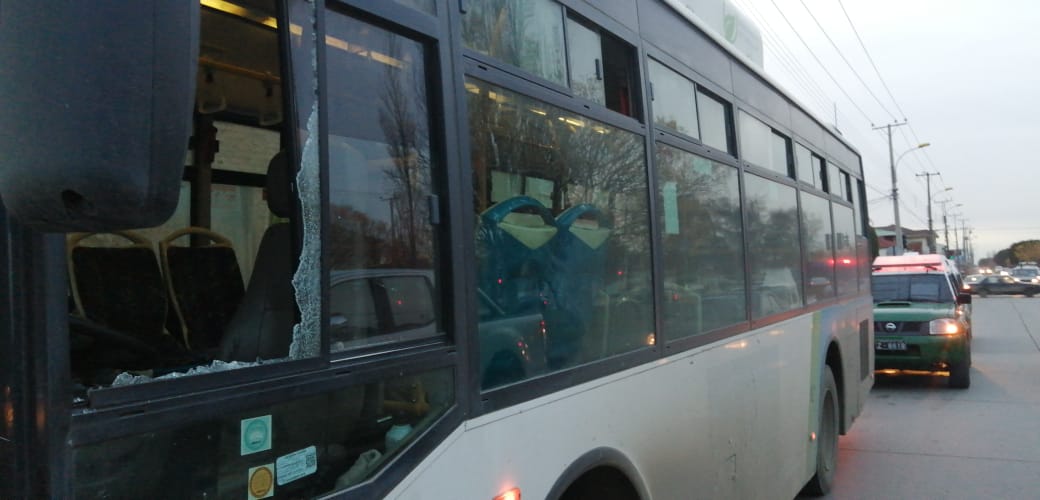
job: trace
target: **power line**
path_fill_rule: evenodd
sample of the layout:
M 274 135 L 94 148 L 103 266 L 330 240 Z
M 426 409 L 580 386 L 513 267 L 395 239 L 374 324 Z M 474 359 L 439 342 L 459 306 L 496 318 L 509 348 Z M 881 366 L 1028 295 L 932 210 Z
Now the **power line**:
M 879 80 L 898 111 L 905 118 L 906 114 L 899 105 L 881 74 L 876 64 L 871 56 L 850 17 L 841 0 L 836 1 L 839 5 L 859 43 Z
M 776 59 L 786 68 L 791 77 L 796 79 L 795 83 L 808 93 L 806 97 L 814 97 L 814 92 L 820 95 L 825 102 L 819 110 L 821 116 L 827 116 L 831 111 L 832 104 L 826 103 L 836 103 L 820 86 L 815 79 L 811 76 L 766 17 L 753 2 L 745 0 L 736 0 L 740 7 L 744 9 L 762 26 L 767 44 L 775 51 Z M 863 136 L 856 127 L 845 129 L 849 134 L 859 136 L 856 141 L 851 135 L 848 139 L 865 150 L 861 156 L 871 158 L 880 156 L 877 145 L 867 137 Z M 833 108 L 835 125 L 840 118 L 845 118 L 845 121 L 852 122 L 834 104 Z M 819 100 L 814 100 L 815 105 L 820 105 Z M 874 156 L 865 154 L 869 150 Z
M 823 26 L 805 3 L 804 0 L 798 0 L 831 45 L 869 94 L 888 115 L 895 121 L 897 118 L 881 101 L 852 65 L 841 50 L 829 35 Z
M 851 18 L 841 0 L 837 1 L 850 26 L 859 44 L 871 65 L 880 82 L 899 113 L 905 118 L 906 114 L 901 107 L 891 91 L 885 80 L 882 76 L 875 62 L 866 47 Z M 913 136 L 915 142 L 919 144 L 921 142 L 912 125 L 907 127 Z M 925 157 L 931 165 L 933 169 L 937 169 L 929 154 L 924 152 Z
M 861 115 L 866 119 L 868 123 L 875 123 L 860 106 L 856 102 L 840 84 L 832 74 L 828 71 L 826 67 L 815 53 L 794 27 L 777 4 L 775 0 L 770 1 L 781 17 L 814 59 L 820 66 L 824 72 Z
M 786 67 L 793 78 L 808 83 L 800 86 L 811 96 L 822 97 L 822 102 L 821 110 L 827 109 L 833 101 L 819 85 L 809 74 L 775 31 L 765 17 L 754 4 L 741 1 L 740 4 L 762 25 L 767 36 L 766 40 L 775 50 L 778 61 Z M 821 104 L 818 100 L 817 105 Z

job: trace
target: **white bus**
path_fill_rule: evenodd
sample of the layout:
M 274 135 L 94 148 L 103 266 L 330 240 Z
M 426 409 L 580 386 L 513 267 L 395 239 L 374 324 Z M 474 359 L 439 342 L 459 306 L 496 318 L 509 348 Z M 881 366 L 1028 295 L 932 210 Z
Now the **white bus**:
M 832 128 L 815 118 L 683 5 L 671 0 L 208 0 L 185 2 L 64 3 L 60 8 L 6 0 L 0 24 L 0 263 L 0 406 L 0 498 L 228 498 L 575 499 L 784 498 L 828 491 L 836 471 L 838 438 L 859 415 L 873 380 L 873 341 L 863 173 L 859 154 Z

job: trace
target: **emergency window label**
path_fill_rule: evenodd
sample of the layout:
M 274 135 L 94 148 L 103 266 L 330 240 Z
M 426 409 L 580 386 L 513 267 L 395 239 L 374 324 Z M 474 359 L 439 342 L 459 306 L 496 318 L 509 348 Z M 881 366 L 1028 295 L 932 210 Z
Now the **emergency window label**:
M 276 469 L 277 485 L 281 486 L 316 472 L 317 468 L 317 455 L 315 446 L 311 446 L 280 457 L 276 461 Z
M 244 456 L 250 454 L 268 450 L 271 448 L 271 414 L 259 417 L 246 419 L 241 420 L 241 429 L 240 454 Z

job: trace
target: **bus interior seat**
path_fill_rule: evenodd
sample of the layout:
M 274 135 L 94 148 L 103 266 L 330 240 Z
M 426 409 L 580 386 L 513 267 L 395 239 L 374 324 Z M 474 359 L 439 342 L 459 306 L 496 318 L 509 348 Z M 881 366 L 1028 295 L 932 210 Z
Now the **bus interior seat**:
M 98 369 L 152 369 L 163 360 L 177 360 L 184 350 L 164 329 L 168 312 L 168 302 L 158 261 L 151 242 L 142 236 L 128 231 L 109 233 L 74 233 L 67 237 L 66 257 L 75 313 L 70 319 L 73 345 L 81 351 L 73 353 L 73 371 L 82 374 L 85 382 L 108 383 L 94 377 Z
M 291 282 L 295 264 L 291 227 L 288 222 L 276 222 L 265 230 L 258 249 L 251 276 L 240 305 L 231 317 L 222 340 L 220 360 L 253 362 L 258 359 L 278 359 L 288 356 L 296 316 L 295 297 Z M 266 196 L 269 209 L 277 218 L 288 218 L 292 215 L 293 197 L 290 186 L 291 165 L 285 152 L 279 152 L 269 162 L 266 181 Z
M 596 322 L 596 318 L 606 312 L 596 310 L 597 302 L 607 302 L 606 307 L 610 307 L 609 301 L 597 301 L 597 294 L 602 293 L 606 273 L 607 243 L 614 229 L 610 217 L 592 204 L 579 204 L 564 210 L 556 219 L 559 233 L 553 242 L 554 272 L 551 277 L 552 287 L 559 305 L 573 316 L 573 326 L 569 330 L 555 331 L 547 339 L 548 356 L 556 365 L 576 362 L 582 348 L 583 340 Z M 605 329 L 600 328 L 602 335 L 608 335 Z
M 555 220 L 548 209 L 538 201 L 528 196 L 516 196 L 493 205 L 481 214 L 478 232 L 479 279 L 478 286 L 500 307 L 508 314 L 533 312 L 531 306 L 540 305 L 542 301 L 539 295 L 548 284 L 551 262 L 551 247 L 549 243 L 558 233 Z
M 157 336 L 162 334 L 167 312 L 167 299 L 160 269 L 151 242 L 142 236 L 128 231 L 109 233 L 80 233 L 69 235 L 67 243 L 67 261 L 74 302 L 79 315 L 101 325 L 137 336 Z M 107 241 L 103 244 L 87 245 L 85 240 L 104 237 Z M 130 244 L 116 245 L 110 240 L 121 240 Z
M 218 347 L 224 330 L 243 299 L 244 291 L 242 276 L 235 251 L 229 239 L 208 229 L 199 227 L 187 227 L 172 233 L 159 242 L 160 257 L 173 312 L 185 345 L 195 351 L 208 351 Z M 173 243 L 184 236 L 189 236 L 205 245 L 178 246 Z

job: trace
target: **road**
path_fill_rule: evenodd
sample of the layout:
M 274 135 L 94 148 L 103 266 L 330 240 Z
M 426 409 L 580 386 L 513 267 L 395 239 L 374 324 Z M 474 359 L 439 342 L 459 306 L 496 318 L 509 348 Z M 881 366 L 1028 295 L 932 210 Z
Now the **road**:
M 1006 297 L 975 298 L 973 320 L 973 363 L 971 387 L 966 390 L 947 389 L 945 376 L 878 376 L 864 411 L 855 423 L 850 433 L 839 440 L 839 472 L 830 499 L 1040 499 L 1040 298 Z

